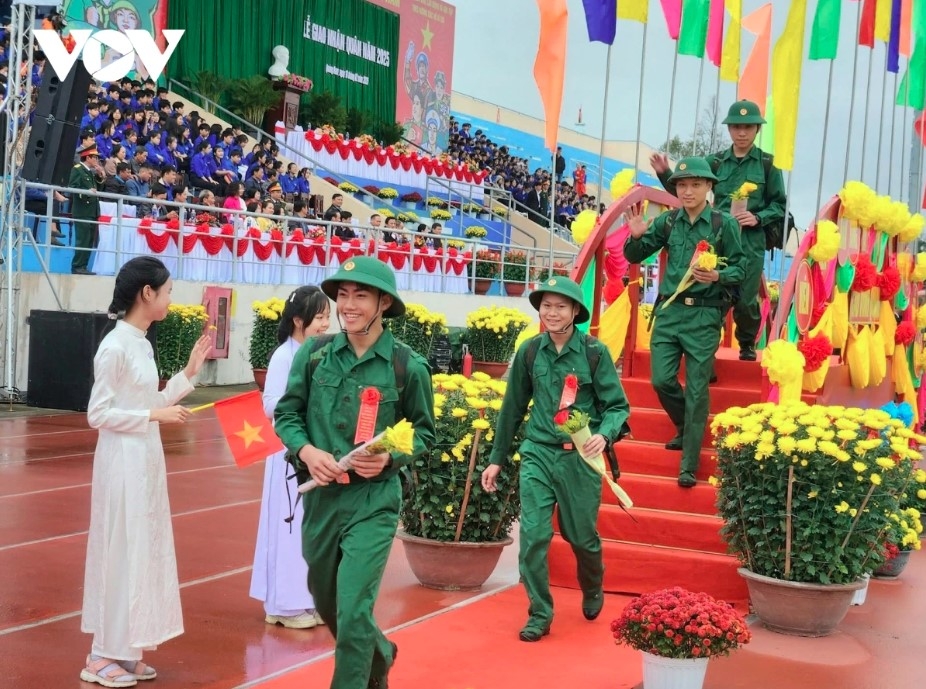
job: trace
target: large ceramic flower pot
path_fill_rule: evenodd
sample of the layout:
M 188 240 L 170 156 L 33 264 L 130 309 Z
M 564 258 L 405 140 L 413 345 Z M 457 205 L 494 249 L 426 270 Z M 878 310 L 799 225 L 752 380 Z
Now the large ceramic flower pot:
M 252 371 L 255 383 L 256 383 L 260 391 L 263 392 L 265 384 L 267 372 L 267 368 L 253 368 Z
M 844 618 L 848 611 L 855 592 L 865 586 L 864 578 L 850 584 L 837 584 L 827 585 L 786 581 L 756 574 L 745 568 L 739 568 L 738 572 L 746 581 L 753 610 L 764 626 L 773 631 L 785 634 L 812 637 L 826 636 L 832 632 Z
M 508 296 L 519 297 L 523 295 L 526 287 L 525 283 L 521 282 L 505 282 L 505 291 Z
M 477 278 L 474 282 L 474 288 L 475 294 L 480 295 L 484 295 L 488 292 L 491 287 L 493 280 L 489 279 L 483 279 Z
M 501 379 L 506 373 L 509 366 L 509 362 L 495 362 L 473 361 L 473 370 L 485 373 L 495 379 Z
M 678 659 L 662 657 L 641 651 L 643 659 L 643 689 L 699 689 L 703 686 L 709 658 L 700 658 Z
M 900 551 L 895 557 L 885 562 L 878 570 L 874 572 L 873 576 L 878 579 L 893 579 L 899 576 L 906 566 L 909 560 L 911 551 Z
M 406 556 L 413 573 L 422 585 L 428 588 L 451 591 L 466 591 L 479 589 L 493 572 L 499 560 L 502 550 L 513 542 L 509 536 L 499 541 L 483 543 L 469 542 L 444 542 L 412 536 L 399 529 L 396 535 L 403 543 Z

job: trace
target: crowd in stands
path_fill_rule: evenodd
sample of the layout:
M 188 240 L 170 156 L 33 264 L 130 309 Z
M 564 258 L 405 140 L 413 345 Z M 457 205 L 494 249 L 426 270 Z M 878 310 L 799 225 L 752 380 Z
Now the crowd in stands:
M 462 123 L 450 116 L 449 144 L 446 152 L 455 163 L 462 163 L 474 169 L 488 169 L 491 173 L 486 184 L 504 192 L 506 196 L 525 208 L 533 221 L 548 227 L 551 210 L 551 189 L 555 190 L 555 209 L 554 216 L 557 224 L 568 227 L 577 214 L 586 209 L 596 209 L 598 203 L 596 197 L 585 193 L 585 166 L 577 163 L 571 182 L 564 178 L 566 163 L 560 149 L 551 161 L 550 169 L 538 167 L 531 173 L 529 160 L 512 154 L 507 146 L 500 146 L 493 142 L 480 130 L 473 131 L 471 123 Z

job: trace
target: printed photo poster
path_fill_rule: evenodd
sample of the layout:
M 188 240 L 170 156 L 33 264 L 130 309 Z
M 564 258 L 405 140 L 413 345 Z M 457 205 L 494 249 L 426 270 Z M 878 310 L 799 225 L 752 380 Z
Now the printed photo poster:
M 61 7 L 61 12 L 67 24 L 65 31 L 80 29 L 102 30 L 106 29 L 124 32 L 128 30 L 144 30 L 154 34 L 157 43 L 163 51 L 165 45 L 161 33 L 166 26 L 167 8 L 168 0 L 64 0 Z M 105 66 L 122 56 L 108 49 L 101 62 Z M 138 60 L 134 78 L 141 80 L 149 75 Z
M 400 14 L 399 55 L 402 61 L 397 71 L 396 119 L 405 125 L 405 138 L 432 155 L 440 155 L 448 147 L 455 25 L 455 7 L 439 0 L 370 0 L 376 4 Z

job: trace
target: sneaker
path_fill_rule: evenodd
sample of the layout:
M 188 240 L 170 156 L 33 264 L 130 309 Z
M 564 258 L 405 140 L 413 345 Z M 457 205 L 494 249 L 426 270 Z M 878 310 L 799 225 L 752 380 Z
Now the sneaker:
M 297 629 L 310 629 L 316 627 L 319 623 L 314 612 L 305 611 L 305 612 L 292 616 L 266 615 L 265 620 L 266 624 L 279 624 L 286 628 Z

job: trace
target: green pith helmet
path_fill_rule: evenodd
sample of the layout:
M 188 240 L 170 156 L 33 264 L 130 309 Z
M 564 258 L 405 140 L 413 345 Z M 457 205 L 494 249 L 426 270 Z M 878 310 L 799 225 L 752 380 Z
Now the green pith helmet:
M 719 181 L 711 169 L 706 159 L 699 157 L 686 157 L 679 161 L 674 172 L 669 179 L 670 183 L 681 179 L 688 178 L 702 178 L 715 182 Z
M 754 124 L 758 125 L 765 124 L 766 120 L 762 116 L 758 105 L 752 101 L 746 100 L 740 100 L 732 104 L 729 109 L 727 117 L 723 120 L 723 124 Z
M 529 300 L 532 306 L 539 312 L 543 293 L 552 293 L 564 296 L 574 301 L 579 307 L 579 312 L 574 320 L 574 324 L 580 324 L 589 320 L 590 314 L 583 302 L 583 296 L 581 288 L 577 283 L 568 278 L 557 276 L 546 280 L 530 293 Z
M 336 301 L 339 284 L 343 282 L 352 282 L 375 288 L 393 297 L 393 303 L 382 315 L 388 318 L 400 316 L 405 313 L 405 306 L 398 294 L 394 272 L 383 262 L 373 257 L 360 256 L 351 259 L 341 265 L 336 273 L 322 282 L 321 289 L 331 300 Z

